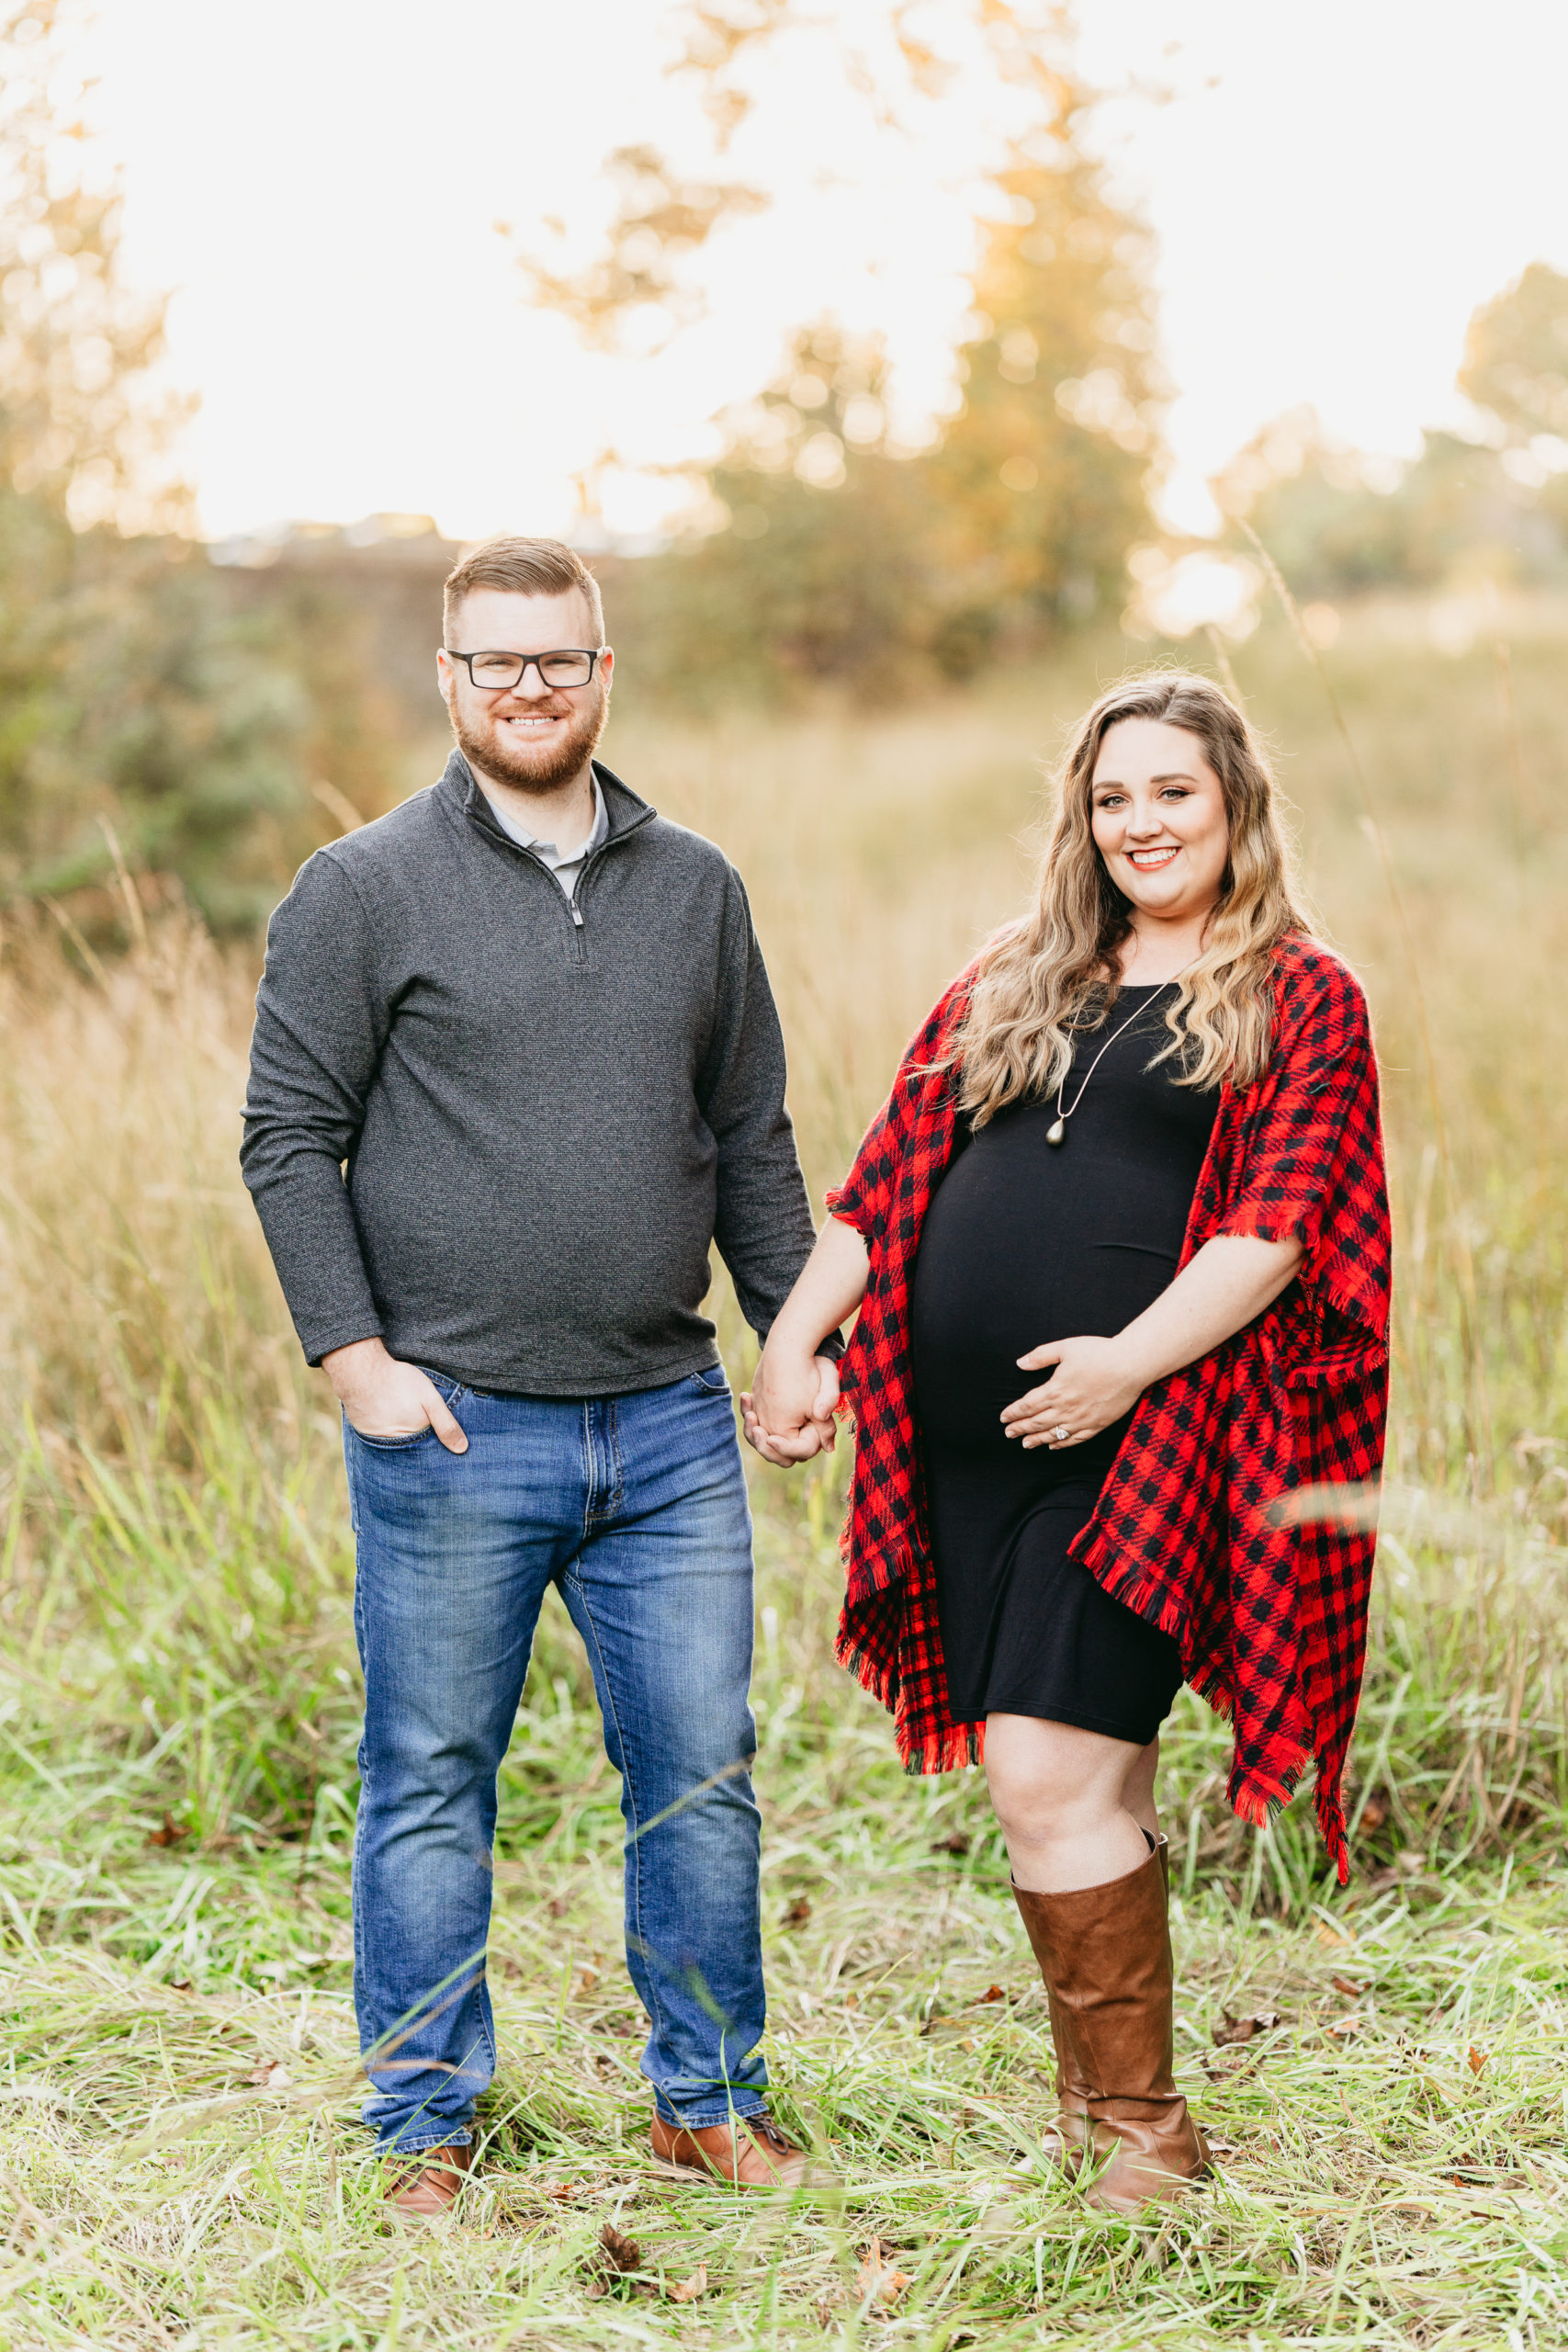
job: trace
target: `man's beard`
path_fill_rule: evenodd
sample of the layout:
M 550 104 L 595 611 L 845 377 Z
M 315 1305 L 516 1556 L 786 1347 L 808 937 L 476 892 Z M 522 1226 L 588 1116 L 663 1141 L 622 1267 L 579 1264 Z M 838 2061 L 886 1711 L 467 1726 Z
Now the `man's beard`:
M 454 695 L 449 712 L 457 746 L 477 772 L 529 793 L 549 793 L 575 778 L 592 756 L 603 734 L 608 714 L 608 696 L 597 679 L 581 700 L 569 706 L 571 723 L 548 750 L 543 746 L 532 752 L 521 745 L 513 745 L 496 720 L 491 718 L 482 733 Z

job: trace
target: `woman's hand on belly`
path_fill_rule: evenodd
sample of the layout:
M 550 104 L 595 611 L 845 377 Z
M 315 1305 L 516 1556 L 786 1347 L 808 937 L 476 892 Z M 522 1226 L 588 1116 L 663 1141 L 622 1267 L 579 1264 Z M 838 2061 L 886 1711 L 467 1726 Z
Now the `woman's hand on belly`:
M 1043 1445 L 1056 1451 L 1093 1436 L 1133 1408 L 1142 1392 L 1156 1380 L 1213 1351 L 1269 1307 L 1293 1281 L 1304 1259 L 1303 1244 L 1295 1238 L 1270 1241 L 1256 1236 L 1218 1235 L 1209 1239 L 1153 1304 L 1112 1339 L 1085 1336 L 1041 1345 L 1017 1360 L 1022 1371 L 1056 1367 L 1052 1380 L 1012 1402 L 1000 1415 L 1006 1433 L 1029 1448 Z
M 1019 1439 L 1026 1451 L 1043 1446 L 1055 1452 L 1084 1442 L 1131 1411 L 1145 1385 L 1121 1338 L 1082 1336 L 1043 1344 L 1018 1360 L 1024 1372 L 1055 1366 L 1052 1378 L 1007 1405 L 1000 1417 L 1007 1437 Z

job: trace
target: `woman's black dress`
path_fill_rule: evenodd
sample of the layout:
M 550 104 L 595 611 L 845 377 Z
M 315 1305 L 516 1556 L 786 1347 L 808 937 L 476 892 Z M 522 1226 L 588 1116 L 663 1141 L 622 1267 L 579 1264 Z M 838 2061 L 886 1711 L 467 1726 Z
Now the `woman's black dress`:
M 1173 1278 L 1217 1106 L 1217 1094 L 1175 1085 L 1176 1062 L 1146 1067 L 1163 1044 L 1170 989 L 1122 988 L 1106 1023 L 1081 1038 L 1065 1097 L 1069 1107 L 1108 1031 L 1138 1013 L 1092 1071 L 1059 1148 L 1047 1143 L 1056 1099 L 1010 1105 L 974 1135 L 961 1123 L 957 1149 L 928 1209 L 914 1277 L 911 1318 L 912 1362 L 950 1703 L 959 1721 L 1001 1712 L 1071 1724 L 1142 1746 L 1155 1736 L 1182 1681 L 1177 1642 L 1110 1597 L 1066 1547 L 1089 1517 L 1131 1417 L 1059 1453 L 1004 1437 L 999 1413 L 1043 1377 L 1018 1370 L 1017 1358 L 1043 1342 L 1083 1335 L 1112 1336 L 1146 1308 Z

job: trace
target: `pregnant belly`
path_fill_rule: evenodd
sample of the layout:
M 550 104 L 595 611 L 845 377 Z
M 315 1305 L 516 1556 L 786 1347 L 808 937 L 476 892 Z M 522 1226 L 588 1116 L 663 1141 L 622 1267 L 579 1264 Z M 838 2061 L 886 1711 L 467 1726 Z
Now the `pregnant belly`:
M 1085 1335 L 1112 1337 L 1151 1305 L 1175 1276 L 1176 1258 L 1164 1252 L 1101 1241 L 1050 1248 L 1021 1248 L 991 1235 L 982 1250 L 970 1246 L 969 1238 L 933 1232 L 923 1245 L 916 1269 L 911 1321 L 912 1366 L 919 1418 L 928 1438 L 966 1443 L 1000 1438 L 1000 1410 L 1040 1381 L 1040 1375 L 1019 1370 L 1018 1358 L 1043 1342 Z

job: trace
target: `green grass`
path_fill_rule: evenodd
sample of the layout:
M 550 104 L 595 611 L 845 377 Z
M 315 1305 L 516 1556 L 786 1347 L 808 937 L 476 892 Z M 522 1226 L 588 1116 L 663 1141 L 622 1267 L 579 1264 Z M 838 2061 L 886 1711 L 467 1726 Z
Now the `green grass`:
M 0 2346 L 356 2347 L 1051 2344 L 1089 2336 L 1106 2346 L 1554 2346 L 1568 2331 L 1565 1573 L 1568 1569 L 1562 967 L 1567 833 L 1550 788 L 1563 762 L 1560 632 L 1515 642 L 1516 739 L 1503 732 L 1489 647 L 1441 657 L 1400 616 L 1354 618 L 1332 655 L 1416 943 L 1412 970 L 1315 684 L 1278 629 L 1235 654 L 1243 692 L 1284 750 L 1315 895 L 1371 987 L 1385 1062 L 1401 1260 L 1392 1488 L 1352 1781 L 1356 1877 L 1331 1884 L 1303 1802 L 1258 1836 L 1228 1815 L 1224 1726 L 1185 1698 L 1167 1736 L 1163 1804 L 1175 1855 L 1182 2077 L 1222 2151 L 1217 2186 L 1156 2232 L 1098 2219 L 1031 2162 L 1048 2105 L 1045 2020 L 980 1781 L 903 1778 L 884 1716 L 830 1663 L 844 1455 L 795 1479 L 758 1469 L 760 1721 L 773 2074 L 781 2114 L 819 2145 L 840 2186 L 795 2205 L 685 2189 L 650 2170 L 638 2017 L 619 1959 L 620 1818 L 576 1639 L 551 1604 L 503 1781 L 491 1967 L 502 2054 L 468 2224 L 433 2238 L 386 2235 L 358 2108 L 346 1935 L 358 1690 L 347 1607 L 352 1566 L 331 1400 L 299 1364 L 233 1163 L 251 974 L 171 917 L 142 949 L 86 978 L 25 936 L 0 956 Z M 723 839 L 747 873 L 791 1042 L 794 1105 L 815 1190 L 838 1171 L 917 1014 L 1020 888 L 1037 755 L 1127 648 L 1082 642 L 1052 665 L 913 712 L 653 729 L 625 706 L 610 756 L 670 811 Z M 640 2273 L 605 2282 L 605 2225 L 638 2242 Z M 890 2301 L 868 2293 L 872 2241 L 904 2283 Z M 1230 2018 L 1279 2015 L 1247 2041 L 1215 2041 Z M 749 1342 L 722 1301 L 726 1351 L 743 1372 Z M 705 2265 L 703 2296 L 669 2295 Z
M 759 1480 L 761 1628 L 757 1684 L 774 2078 L 780 2114 L 816 2143 L 842 2182 L 826 2199 L 755 2207 L 669 2184 L 647 2162 L 650 2096 L 636 2072 L 643 2026 L 620 1964 L 617 1793 L 564 1611 L 549 1610 L 503 1784 L 492 1964 L 502 2066 L 484 2115 L 484 2176 L 464 2228 L 430 2242 L 386 2238 L 358 2109 L 347 1933 L 353 1728 L 341 1547 L 319 1569 L 337 1586 L 325 1635 L 301 1640 L 293 1618 L 315 1589 L 274 1568 L 275 1615 L 244 1636 L 252 1685 L 230 1648 L 195 1670 L 225 1611 L 184 1544 L 121 1508 L 74 1527 L 78 1571 L 112 1601 L 56 1653 L 56 1686 L 14 1684 L 3 1763 L 6 2072 L 0 2078 L 0 2190 L 12 2234 L 0 2281 L 0 2339 L 21 2344 L 398 2346 L 674 2342 L 1051 2343 L 1086 2330 L 1108 2345 L 1500 2343 L 1531 2321 L 1546 2342 L 1568 2304 L 1562 1803 L 1568 1730 L 1553 1714 L 1558 1563 L 1492 1506 L 1467 1511 L 1475 1565 L 1461 1582 L 1429 1507 L 1398 1498 L 1359 1750 L 1358 1876 L 1344 1894 L 1328 1881 L 1303 1806 L 1259 1838 L 1225 1812 L 1224 1727 L 1184 1699 L 1168 1737 L 1168 1821 L 1176 1852 L 1181 2075 L 1223 2150 L 1219 2186 L 1156 2234 L 1098 2220 L 1031 2162 L 1049 2097 L 1047 2022 L 982 1788 L 973 1777 L 910 1781 L 897 1770 L 884 1718 L 829 1663 L 840 1466 Z M 637 2240 L 645 2277 L 596 2293 L 595 2250 L 605 2223 Z M 910 2284 L 867 2311 L 856 2284 L 873 2238 Z M 1280 2025 L 1243 2044 L 1214 2044 L 1227 2018 L 1279 2013 Z M 703 2266 L 708 2292 L 687 2305 L 660 2292 Z M 266 1710 L 277 1710 L 277 1751 L 263 1765 Z M 240 1570 L 259 1600 L 261 1545 Z
M 543 2343 L 1054 2343 L 1085 2332 L 1105 2346 L 1496 2344 L 1557 2341 L 1568 2317 L 1563 2091 L 1568 1994 L 1559 1860 L 1508 1891 L 1411 1864 L 1277 1918 L 1241 1913 L 1209 1885 L 1178 1897 L 1179 2067 L 1222 2155 L 1216 2187 L 1157 2233 L 1100 2221 L 1032 2161 L 1050 2053 L 1043 2001 L 974 1789 L 891 1781 L 878 1725 L 865 1719 L 761 1775 L 770 1829 L 766 1903 L 777 2107 L 835 2168 L 839 2186 L 817 2198 L 752 2203 L 670 2183 L 648 2164 L 637 2018 L 618 1963 L 618 1835 L 604 1788 L 499 1866 L 493 1971 L 502 2066 L 483 2116 L 484 2175 L 463 2227 L 433 2239 L 383 2234 L 373 2167 L 356 2127 L 344 1825 L 318 1829 L 309 1848 L 212 1852 L 148 1846 L 147 1775 L 131 1770 L 84 1793 L 45 1773 L 12 1781 L 15 1845 L 0 1877 L 13 1933 L 3 1990 L 9 2063 L 0 2083 L 0 2173 L 10 2232 L 0 2276 L 0 2323 L 15 2344 L 353 2346 Z M 547 1702 L 525 1730 L 533 1768 L 589 1779 L 593 1726 Z M 640 2275 L 596 2294 L 597 2245 L 606 2222 L 638 2243 Z M 856 2287 L 873 2238 L 908 2283 L 886 2310 Z M 1279 2018 L 1247 2042 L 1214 2044 L 1228 2018 Z M 708 2292 L 685 2305 L 660 2291 L 703 2267 Z M 764 1669 L 761 1690 L 775 1722 L 795 1689 Z

